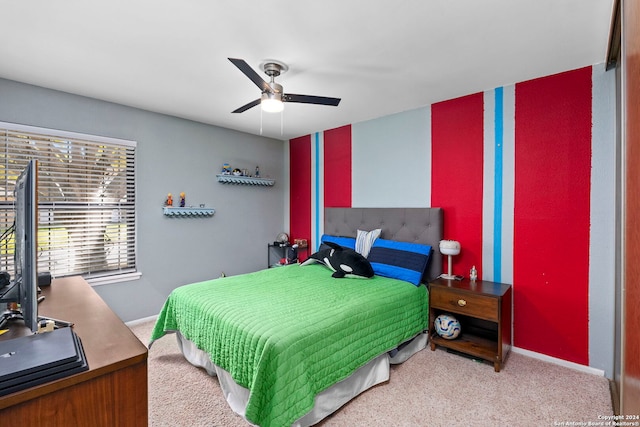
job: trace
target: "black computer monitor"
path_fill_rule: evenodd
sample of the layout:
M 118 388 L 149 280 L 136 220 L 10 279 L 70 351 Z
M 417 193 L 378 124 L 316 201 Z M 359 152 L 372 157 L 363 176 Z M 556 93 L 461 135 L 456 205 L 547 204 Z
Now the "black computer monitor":
M 38 160 L 30 160 L 28 164 L 17 179 L 14 192 L 15 200 L 15 250 L 14 255 L 15 267 L 14 280 L 18 290 L 18 301 L 25 324 L 32 332 L 36 333 L 38 329 L 38 289 L 37 256 L 38 212 L 38 195 L 37 191 L 38 165 Z

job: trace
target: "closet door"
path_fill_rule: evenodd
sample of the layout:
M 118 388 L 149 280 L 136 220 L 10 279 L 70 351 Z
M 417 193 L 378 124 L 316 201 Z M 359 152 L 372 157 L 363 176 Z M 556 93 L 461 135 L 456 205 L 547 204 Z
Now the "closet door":
M 640 236 L 640 0 L 622 0 L 622 43 L 623 113 L 624 143 L 626 148 L 625 207 L 625 233 L 624 277 L 622 337 L 623 343 L 621 390 L 621 413 L 629 415 L 640 415 Z

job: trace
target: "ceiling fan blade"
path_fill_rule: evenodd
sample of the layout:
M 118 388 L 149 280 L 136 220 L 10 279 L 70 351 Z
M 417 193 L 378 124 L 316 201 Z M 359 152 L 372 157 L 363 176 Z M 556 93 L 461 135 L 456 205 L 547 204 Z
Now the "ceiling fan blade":
M 243 106 L 231 112 L 234 113 L 241 113 L 251 108 L 260 104 L 261 103 L 261 99 L 260 98 L 250 102 Z
M 274 92 L 270 85 L 259 76 L 244 60 L 240 59 L 232 58 L 228 58 L 233 64 L 251 80 L 264 92 L 265 91 L 272 93 Z
M 283 94 L 283 102 L 290 102 L 301 103 L 316 104 L 323 105 L 336 106 L 340 103 L 341 99 L 337 98 L 326 97 L 306 95 L 290 94 Z

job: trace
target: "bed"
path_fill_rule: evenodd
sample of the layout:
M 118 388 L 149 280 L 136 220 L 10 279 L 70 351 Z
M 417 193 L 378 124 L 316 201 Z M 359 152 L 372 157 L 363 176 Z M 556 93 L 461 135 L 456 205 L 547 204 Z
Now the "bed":
M 216 376 L 231 408 L 255 426 L 306 426 L 315 424 L 367 389 L 389 379 L 390 363 L 401 363 L 427 345 L 428 297 L 424 282 L 441 274 L 442 259 L 437 249 L 443 233 L 442 209 L 438 208 L 326 208 L 324 214 L 324 233 L 328 240 L 333 237 L 359 238 L 359 231 L 382 230 L 377 238 L 370 235 L 369 259 L 377 272 L 371 279 L 335 278 L 323 262 L 307 262 L 177 287 L 168 298 L 156 322 L 150 343 L 169 333 L 176 333 L 181 352 L 189 362 Z M 423 251 L 431 246 L 426 266 L 409 268 L 411 279 L 386 273 L 386 254 L 393 253 L 395 264 L 399 253 L 404 255 L 398 262 L 421 259 L 412 250 Z

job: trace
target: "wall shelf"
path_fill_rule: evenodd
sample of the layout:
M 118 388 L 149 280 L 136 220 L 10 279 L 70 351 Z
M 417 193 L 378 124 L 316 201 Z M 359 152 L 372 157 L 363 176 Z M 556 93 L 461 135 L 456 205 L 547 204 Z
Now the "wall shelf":
M 215 209 L 211 208 L 191 207 L 163 207 L 163 212 L 165 216 L 174 217 L 209 217 L 214 215 Z
M 228 175 L 224 175 L 218 174 L 216 176 L 218 181 L 225 184 L 246 185 L 269 186 L 274 186 L 275 180 L 271 179 L 254 177 L 240 176 Z

